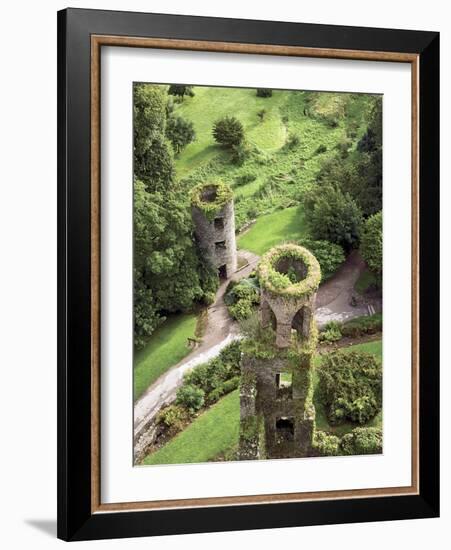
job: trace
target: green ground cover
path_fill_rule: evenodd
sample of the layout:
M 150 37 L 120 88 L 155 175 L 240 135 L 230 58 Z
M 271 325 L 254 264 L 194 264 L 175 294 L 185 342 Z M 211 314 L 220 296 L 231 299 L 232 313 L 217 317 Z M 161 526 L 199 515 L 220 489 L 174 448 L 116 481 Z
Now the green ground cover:
M 188 181 L 188 186 L 207 180 L 221 179 L 233 188 L 235 199 L 235 218 L 238 231 L 250 219 L 301 203 L 306 187 L 314 184 L 316 176 L 324 161 L 335 156 L 338 148 L 348 141 L 350 156 L 355 150 L 355 144 L 366 128 L 369 106 L 372 100 L 365 95 L 335 94 L 319 94 L 278 90 L 274 90 L 271 98 L 257 98 L 255 89 L 232 89 L 195 86 L 195 96 L 175 105 L 175 114 L 193 122 L 196 133 L 196 140 L 187 146 L 175 160 L 176 178 Z M 232 164 L 229 152 L 214 142 L 212 128 L 215 121 L 226 115 L 232 115 L 240 120 L 244 128 L 246 141 L 252 152 L 241 165 Z M 296 135 L 296 142 L 290 146 L 290 138 Z M 265 109 L 263 120 L 257 114 Z M 243 184 L 242 176 L 250 176 Z
M 238 444 L 240 414 L 239 391 L 235 390 L 220 400 L 197 418 L 183 431 L 159 450 L 149 455 L 144 459 L 143 464 L 147 465 L 158 464 L 198 463 L 207 461 Z
M 265 215 L 259 217 L 254 225 L 248 231 L 238 238 L 238 247 L 255 253 L 261 255 L 268 251 L 272 247 L 285 241 L 291 241 L 301 239 L 306 233 L 306 229 L 303 212 L 301 207 L 292 207 Z
M 377 284 L 377 279 L 375 275 L 369 270 L 365 269 L 360 275 L 358 279 L 355 284 L 355 289 L 358 293 L 363 294 L 372 286 Z
M 317 372 L 314 372 L 314 402 L 316 413 L 316 429 L 336 434 L 340 436 L 351 431 L 358 425 L 348 422 L 344 423 L 338 426 L 331 426 L 328 421 L 323 404 L 319 396 L 318 387 L 319 378 L 318 377 Z M 382 339 L 341 348 L 342 351 L 355 351 L 364 352 L 375 355 L 377 359 L 382 360 Z M 364 426 L 371 427 L 382 427 L 382 410 L 377 416 Z M 317 366 L 319 366 L 321 362 L 321 356 L 317 356 L 315 360 Z
M 194 336 L 197 318 L 195 314 L 180 314 L 169 317 L 164 324 L 155 331 L 146 346 L 141 350 L 135 353 L 134 362 L 134 400 L 138 399 L 147 388 L 152 383 L 172 366 L 176 364 L 190 352 L 190 348 L 187 345 L 187 338 Z

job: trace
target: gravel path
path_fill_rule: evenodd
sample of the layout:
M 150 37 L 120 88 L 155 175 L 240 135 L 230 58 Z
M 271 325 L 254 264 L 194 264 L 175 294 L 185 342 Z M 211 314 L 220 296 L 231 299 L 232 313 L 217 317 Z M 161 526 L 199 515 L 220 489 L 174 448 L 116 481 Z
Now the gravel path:
M 353 251 L 339 269 L 333 277 L 321 285 L 317 293 L 316 304 L 315 318 L 319 327 L 323 326 L 328 322 L 333 321 L 342 322 L 356 317 L 368 315 L 372 308 L 376 311 L 381 311 L 382 305 L 380 298 L 375 298 L 370 301 L 362 300 L 355 306 L 350 305 L 351 298 L 355 293 L 354 286 L 360 275 L 365 268 L 365 263 L 358 251 Z

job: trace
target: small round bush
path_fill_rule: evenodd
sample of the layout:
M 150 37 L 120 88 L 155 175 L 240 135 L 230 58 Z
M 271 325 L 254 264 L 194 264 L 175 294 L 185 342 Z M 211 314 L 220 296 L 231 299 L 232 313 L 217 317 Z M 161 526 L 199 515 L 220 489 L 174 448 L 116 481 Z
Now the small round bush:
M 314 438 L 314 442 L 313 447 L 318 451 L 320 455 L 325 456 L 335 456 L 340 454 L 339 448 L 340 444 L 340 438 L 322 431 L 316 431 Z
M 350 455 L 354 455 L 377 454 L 382 452 L 382 442 L 383 444 L 382 430 L 375 427 L 370 427 L 366 428 L 360 427 L 362 428 L 356 428 L 349 433 L 344 435 L 341 440 L 341 447 L 343 454 Z
M 341 332 L 339 323 L 332 321 L 327 323 L 321 331 L 319 335 L 319 342 L 326 342 L 330 343 L 339 341 L 343 337 Z
M 186 384 L 181 387 L 177 392 L 176 399 L 176 404 L 184 407 L 191 412 L 195 412 L 202 408 L 204 404 L 205 398 L 205 392 L 201 389 L 195 386 L 190 384 Z
M 351 352 L 337 351 L 324 356 L 321 366 L 318 371 L 321 396 L 325 406 L 330 424 L 339 424 L 345 421 L 350 421 L 363 424 L 375 417 L 382 407 L 382 366 L 373 355 L 361 352 Z
M 258 88 L 256 91 L 256 92 L 257 97 L 267 98 L 272 96 L 272 92 L 273 93 L 272 89 L 262 88 Z
M 213 136 L 216 142 L 228 147 L 237 146 L 243 142 L 244 138 L 244 129 L 242 124 L 237 118 L 227 116 L 217 121 L 216 121 L 213 127 Z
M 169 428 L 170 432 L 174 434 L 182 430 L 189 419 L 189 414 L 187 410 L 183 407 L 179 405 L 171 405 L 164 408 L 159 412 L 157 420 L 168 428 Z

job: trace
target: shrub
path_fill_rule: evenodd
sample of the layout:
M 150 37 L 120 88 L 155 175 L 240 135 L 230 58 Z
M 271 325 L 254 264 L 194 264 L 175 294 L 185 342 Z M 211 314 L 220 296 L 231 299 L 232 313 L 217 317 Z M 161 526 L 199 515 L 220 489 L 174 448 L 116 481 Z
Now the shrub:
M 183 384 L 177 392 L 176 397 L 176 404 L 185 407 L 188 411 L 192 413 L 197 411 L 203 407 L 205 399 L 205 392 L 200 388 L 190 384 Z
M 288 135 L 286 142 L 284 147 L 287 149 L 292 149 L 297 147 L 300 143 L 300 138 L 298 134 L 291 132 Z
M 334 435 L 329 434 L 323 431 L 316 431 L 314 437 L 313 447 L 318 451 L 320 455 L 325 456 L 335 456 L 340 454 L 339 449 L 340 442 L 340 438 Z
M 374 334 L 381 331 L 383 323 L 382 314 L 375 314 L 371 316 L 360 317 L 353 319 L 342 324 L 340 329 L 343 336 L 355 338 L 367 334 Z
M 316 240 L 305 238 L 298 241 L 299 244 L 311 251 L 318 261 L 321 269 L 322 281 L 326 280 L 332 276 L 341 264 L 345 261 L 345 257 L 343 249 L 340 245 L 323 240 Z
M 252 315 L 253 311 L 253 305 L 251 301 L 245 300 L 240 300 L 235 305 L 229 306 L 228 310 L 231 316 L 235 319 L 240 321 L 246 319 Z
M 271 97 L 273 92 L 272 93 L 272 89 L 261 88 L 257 88 L 256 93 L 257 97 L 268 98 L 266 97 Z
M 329 343 L 338 341 L 342 338 L 342 334 L 340 330 L 340 325 L 336 322 L 332 321 L 327 323 L 319 335 L 319 341 L 322 342 L 329 342 Z
M 237 389 L 240 383 L 240 376 L 236 376 L 228 380 L 227 380 L 210 392 L 207 397 L 207 402 L 210 404 L 214 403 L 219 400 L 222 396 L 227 394 L 236 389 Z
M 174 434 L 182 430 L 186 424 L 189 420 L 189 414 L 187 410 L 183 407 L 179 405 L 171 405 L 162 409 L 161 409 L 157 417 L 157 421 L 165 425 L 170 431 L 170 433 Z
M 169 86 L 168 93 L 170 95 L 181 97 L 182 101 L 183 100 L 185 95 L 192 97 L 195 95 L 193 90 L 193 86 L 183 85 L 177 84 L 173 84 Z
M 360 251 L 370 270 L 379 275 L 382 275 L 382 257 L 383 253 L 382 232 L 382 211 L 381 211 L 369 217 L 365 222 L 362 234 L 360 246 Z
M 264 119 L 266 114 L 266 109 L 262 109 L 256 113 L 259 118 L 261 123 Z
M 196 367 L 185 375 L 184 380 L 184 385 L 194 386 L 203 390 L 205 394 L 208 394 L 228 380 L 240 374 L 240 361 L 241 357 L 240 342 L 237 341 L 230 344 L 222 350 L 219 355 L 208 362 L 200 365 Z
M 225 146 L 230 147 L 240 145 L 244 139 L 244 128 L 240 121 L 234 117 L 229 117 L 227 116 L 217 121 L 216 121 L 213 127 L 213 136 L 216 142 Z
M 344 435 L 341 440 L 341 448 L 344 455 L 354 455 L 377 454 L 382 452 L 383 437 L 381 429 L 374 427 L 368 427 L 366 428 L 360 427 L 352 430 L 352 432 Z
M 241 166 L 245 161 L 245 160 L 249 158 L 251 154 L 251 148 L 247 143 L 242 142 L 242 143 L 235 145 L 231 145 L 231 162 L 236 165 Z
M 328 147 L 323 144 L 322 144 L 315 150 L 314 155 L 318 155 L 326 152 Z
M 347 420 L 363 424 L 369 421 L 380 411 L 382 404 L 382 366 L 373 355 L 360 352 L 349 352 L 337 351 L 324 356 L 321 366 L 318 372 L 319 376 L 320 391 L 326 410 L 328 418 L 331 424 L 338 424 Z
M 340 157 L 343 159 L 347 158 L 349 155 L 349 150 L 352 145 L 352 141 L 347 139 L 342 139 L 344 140 L 339 141 L 335 147 L 339 153 Z
M 250 277 L 251 278 L 241 280 L 238 284 L 233 284 L 229 283 L 224 299 L 230 314 L 234 319 L 241 320 L 247 319 L 252 314 L 255 305 L 257 305 L 260 301 L 260 293 L 257 279 Z
M 166 129 L 166 136 L 171 142 L 176 153 L 179 154 L 187 145 L 195 140 L 196 136 L 194 129 L 193 123 L 178 116 L 168 118 Z

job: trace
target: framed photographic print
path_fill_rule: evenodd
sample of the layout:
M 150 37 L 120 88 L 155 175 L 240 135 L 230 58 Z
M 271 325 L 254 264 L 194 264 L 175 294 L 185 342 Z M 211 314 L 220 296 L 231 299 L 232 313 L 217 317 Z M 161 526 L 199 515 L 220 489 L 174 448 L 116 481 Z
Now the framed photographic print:
M 58 13 L 59 342 L 58 423 L 58 537 L 74 540 L 432 517 L 439 514 L 438 270 L 439 34 L 429 32 L 71 9 Z

